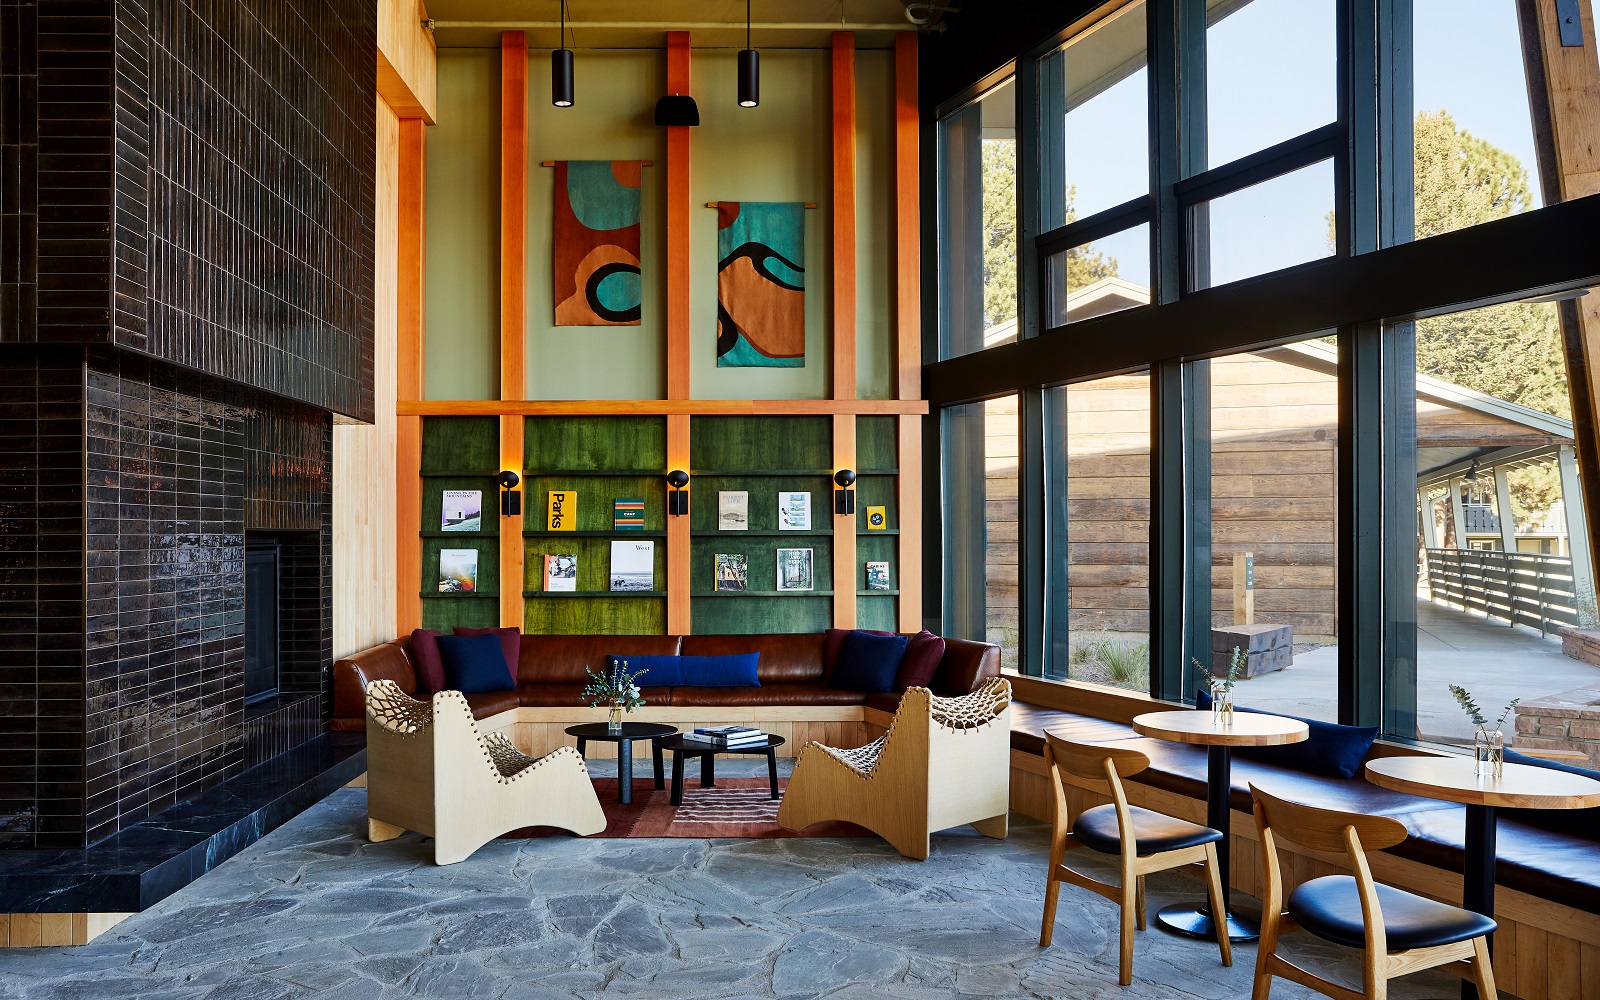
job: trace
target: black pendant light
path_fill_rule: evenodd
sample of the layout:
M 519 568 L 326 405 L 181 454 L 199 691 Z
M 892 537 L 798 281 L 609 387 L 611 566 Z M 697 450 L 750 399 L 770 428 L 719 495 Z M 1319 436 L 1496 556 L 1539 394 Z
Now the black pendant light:
M 566 0 L 560 0 L 561 34 L 558 49 L 552 52 L 552 104 L 557 107 L 570 107 L 574 105 L 574 53 L 565 47 L 566 41 L 565 30 Z
M 759 105 L 759 53 L 751 47 L 750 40 L 751 27 L 750 0 L 747 0 L 747 48 L 738 53 L 738 102 L 740 107 L 751 108 Z

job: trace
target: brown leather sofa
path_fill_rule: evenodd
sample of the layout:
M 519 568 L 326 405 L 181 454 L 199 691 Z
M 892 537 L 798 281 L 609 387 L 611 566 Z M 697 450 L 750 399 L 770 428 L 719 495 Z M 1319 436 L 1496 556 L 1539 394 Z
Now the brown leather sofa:
M 466 695 L 475 717 L 480 719 L 519 707 L 578 707 L 588 665 L 603 671 L 609 656 L 679 655 L 694 656 L 759 652 L 759 687 L 644 687 L 642 693 L 648 705 L 705 707 L 870 705 L 891 712 L 898 705 L 899 694 L 868 695 L 827 686 L 833 665 L 825 653 L 825 633 L 792 634 L 655 636 L 530 635 L 522 636 L 516 690 Z M 393 680 L 406 693 L 416 693 L 420 684 L 411 659 L 408 636 L 339 659 L 333 667 L 334 699 L 332 730 L 365 731 L 365 685 L 377 679 Z M 976 690 L 987 678 L 999 675 L 1000 651 L 994 644 L 947 638 L 945 654 L 929 687 L 938 695 L 960 695 Z

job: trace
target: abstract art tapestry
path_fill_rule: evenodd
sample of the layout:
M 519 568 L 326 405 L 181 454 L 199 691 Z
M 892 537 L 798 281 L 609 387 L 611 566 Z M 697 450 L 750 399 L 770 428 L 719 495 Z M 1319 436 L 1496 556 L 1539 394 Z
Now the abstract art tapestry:
M 805 363 L 804 242 L 804 203 L 760 203 L 723 201 L 718 203 L 718 321 L 717 362 L 719 367 L 803 367 Z
M 640 325 L 642 302 L 640 252 L 641 184 L 643 161 L 556 161 L 554 221 L 554 321 L 557 326 Z

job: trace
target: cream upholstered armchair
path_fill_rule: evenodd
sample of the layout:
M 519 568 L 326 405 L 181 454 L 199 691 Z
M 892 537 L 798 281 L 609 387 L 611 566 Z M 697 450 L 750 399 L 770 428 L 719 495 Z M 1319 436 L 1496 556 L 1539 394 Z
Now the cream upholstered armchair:
M 1008 828 L 1011 688 L 1007 680 L 993 677 L 972 694 L 953 698 L 935 697 L 926 687 L 907 688 L 886 735 L 859 749 L 839 749 L 812 742 L 803 747 L 777 815 L 779 826 L 795 831 L 824 820 L 844 820 L 864 827 L 881 836 L 903 855 L 922 861 L 929 856 L 931 832 L 969 823 L 987 837 L 1005 838 Z
M 392 680 L 377 680 L 366 687 L 369 839 L 374 842 L 389 841 L 409 829 L 433 837 L 436 864 L 457 863 L 500 834 L 530 826 L 556 826 L 584 836 L 601 832 L 607 823 L 582 758 L 569 746 L 537 759 L 522 754 L 503 735 L 479 733 L 465 698 L 457 691 L 437 692 L 430 703 L 409 698 Z

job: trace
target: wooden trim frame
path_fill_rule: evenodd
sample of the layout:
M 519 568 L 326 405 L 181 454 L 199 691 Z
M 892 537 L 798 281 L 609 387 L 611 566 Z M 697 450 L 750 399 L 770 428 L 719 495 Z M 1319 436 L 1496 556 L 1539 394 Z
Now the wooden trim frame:
M 522 31 L 506 31 L 501 37 L 500 225 L 500 395 L 503 400 L 520 400 L 526 397 L 525 345 L 526 337 L 526 294 L 529 120 L 527 99 L 528 79 L 527 37 Z
M 667 584 L 667 633 L 680 635 L 691 632 L 692 549 L 691 515 L 667 516 L 667 545 L 666 562 Z M 666 415 L 666 432 L 667 468 L 662 474 L 675 470 L 690 470 L 690 418 L 688 414 L 679 413 Z M 687 489 L 691 511 L 695 502 L 694 484 L 692 478 Z M 667 489 L 664 481 L 659 488 Z
M 667 398 L 686 401 L 691 396 L 690 260 L 691 130 L 690 126 L 667 126 L 665 231 L 666 237 L 666 366 Z M 666 91 L 667 95 L 688 95 L 691 83 L 691 35 L 686 31 L 667 32 Z
M 921 258 L 920 115 L 918 107 L 918 40 L 914 34 L 896 35 L 894 46 L 895 91 L 894 96 L 895 135 L 894 194 L 896 290 L 895 303 L 895 392 L 898 399 L 915 399 L 921 395 L 922 334 L 921 329 Z
M 422 399 L 424 391 L 424 338 L 426 178 L 426 124 L 419 118 L 402 118 L 399 123 L 397 279 L 397 406 Z M 395 634 L 407 634 L 422 625 L 422 605 L 420 594 L 422 552 L 416 534 L 421 518 L 421 415 L 401 413 L 396 421 L 395 574 Z
M 526 552 L 523 534 L 523 516 L 501 516 L 499 509 L 499 496 L 491 502 L 499 524 L 499 622 L 501 627 L 524 627 L 524 619 L 525 559 Z M 516 472 L 520 480 L 524 476 L 523 462 L 525 418 L 515 415 L 503 415 L 499 419 L 500 469 Z M 518 483 L 524 502 L 530 502 L 527 491 Z
M 856 176 L 856 107 L 855 34 L 839 30 L 832 35 L 831 79 L 832 108 L 832 245 L 833 397 L 838 400 L 853 399 L 857 396 L 857 287 Z
M 704 400 L 679 399 L 657 400 L 406 400 L 402 399 L 396 407 L 401 416 L 478 416 L 507 414 L 534 415 L 734 415 L 927 414 L 930 405 L 924 400 Z
M 826 501 L 832 525 L 832 553 L 833 627 L 852 630 L 857 624 L 857 515 L 836 513 L 834 499 L 838 486 L 830 483 L 829 495 Z M 856 417 L 847 413 L 833 416 L 833 467 L 835 471 L 846 468 L 854 469 L 856 464 Z

